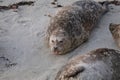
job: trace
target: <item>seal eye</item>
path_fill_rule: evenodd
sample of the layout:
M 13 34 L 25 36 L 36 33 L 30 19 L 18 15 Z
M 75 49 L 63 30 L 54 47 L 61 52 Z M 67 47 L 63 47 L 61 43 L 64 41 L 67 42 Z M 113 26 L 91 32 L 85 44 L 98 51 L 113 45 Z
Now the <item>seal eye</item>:
M 58 41 L 61 43 L 63 43 L 63 41 Z
M 52 40 L 52 43 L 54 43 L 54 40 Z

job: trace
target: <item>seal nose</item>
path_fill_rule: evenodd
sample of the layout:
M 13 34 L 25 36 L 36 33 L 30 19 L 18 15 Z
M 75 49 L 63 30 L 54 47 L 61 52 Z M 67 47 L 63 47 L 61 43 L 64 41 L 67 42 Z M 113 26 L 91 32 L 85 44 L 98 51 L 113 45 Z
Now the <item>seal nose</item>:
M 54 47 L 54 50 L 57 50 L 58 48 L 59 47 Z

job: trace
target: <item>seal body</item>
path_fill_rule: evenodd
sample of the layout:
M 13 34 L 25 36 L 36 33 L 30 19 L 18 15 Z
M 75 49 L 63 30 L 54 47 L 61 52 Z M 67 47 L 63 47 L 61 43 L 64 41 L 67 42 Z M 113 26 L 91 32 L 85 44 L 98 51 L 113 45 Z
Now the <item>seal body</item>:
M 120 51 L 119 51 L 112 49 L 102 48 L 101 48 L 94 50 L 89 52 L 89 53 L 75 57 L 69 61 L 66 65 L 62 67 L 60 71 L 58 72 L 56 77 L 55 80 L 119 80 L 120 78 Z
M 105 13 L 107 10 L 106 6 L 104 6 L 97 2 L 89 0 L 84 0 L 82 1 L 78 1 L 74 3 L 71 5 L 66 6 L 61 8 L 61 10 L 59 10 L 55 16 L 51 18 L 50 22 L 50 26 L 49 24 L 47 32 L 47 37 L 48 43 L 50 47 L 52 52 L 58 54 L 64 54 L 74 49 L 80 45 L 87 40 L 89 36 L 91 31 L 103 13 Z
M 109 26 L 109 29 L 115 41 L 119 48 L 120 48 L 120 24 L 115 24 L 111 23 Z

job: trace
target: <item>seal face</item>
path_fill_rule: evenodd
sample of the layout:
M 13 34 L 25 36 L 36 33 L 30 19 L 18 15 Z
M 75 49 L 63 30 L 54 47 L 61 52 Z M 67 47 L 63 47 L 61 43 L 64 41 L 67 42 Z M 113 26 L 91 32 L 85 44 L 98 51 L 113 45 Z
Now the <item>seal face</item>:
M 89 53 L 74 57 L 64 66 L 59 71 L 56 76 L 55 80 L 119 80 L 120 78 L 120 61 L 119 63 L 120 59 L 120 51 L 112 49 L 104 48 L 98 48 L 100 49 L 96 49 L 89 52 Z
M 119 47 L 120 49 L 120 24 L 114 24 L 112 23 L 109 25 L 109 29 L 116 43 Z
M 52 52 L 54 52 L 56 54 L 60 54 L 65 53 L 66 50 L 70 47 L 71 43 L 67 34 L 62 30 L 57 30 L 53 32 L 50 37 L 49 44 Z
M 50 23 L 49 27 L 48 25 L 47 34 L 48 35 L 47 37 L 48 43 L 50 47 L 52 52 L 56 54 L 64 54 L 70 51 L 71 51 L 80 45 L 87 40 L 89 36 L 91 31 L 95 25 L 102 14 L 107 11 L 105 7 L 105 6 L 102 5 L 94 1 L 88 0 L 82 0 L 84 1 L 79 1 L 74 3 L 71 5 L 66 6 L 61 8 L 55 16 L 51 18 Z

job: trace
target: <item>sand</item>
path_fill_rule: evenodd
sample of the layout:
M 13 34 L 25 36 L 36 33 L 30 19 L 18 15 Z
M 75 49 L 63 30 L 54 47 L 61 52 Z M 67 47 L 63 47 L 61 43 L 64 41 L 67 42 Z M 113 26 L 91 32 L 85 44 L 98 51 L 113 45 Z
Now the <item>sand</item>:
M 109 12 L 104 15 L 95 27 L 90 36 L 88 41 L 73 51 L 68 54 L 64 55 L 53 55 L 45 44 L 44 42 L 45 32 L 49 23 L 50 18 L 51 17 L 45 16 L 50 14 L 50 15 L 54 16 L 56 12 L 56 11 L 61 8 L 53 8 L 56 6 L 49 4 L 54 0 L 34 0 L 35 2 L 34 6 L 22 6 L 18 8 L 17 13 L 12 10 L 0 11 L 0 80 L 54 80 L 54 78 L 60 67 L 64 65 L 70 58 L 79 54 L 83 54 L 94 49 L 99 48 L 111 48 L 119 50 L 119 49 L 115 43 L 109 30 L 109 25 L 111 22 L 116 23 L 120 23 L 120 6 L 111 5 L 110 8 L 111 8 Z M 23 0 L 0 0 L 0 5 L 7 5 L 22 1 Z M 59 4 L 63 5 L 64 6 L 72 3 L 78 0 L 58 0 Z M 25 0 L 28 1 L 30 0 Z

